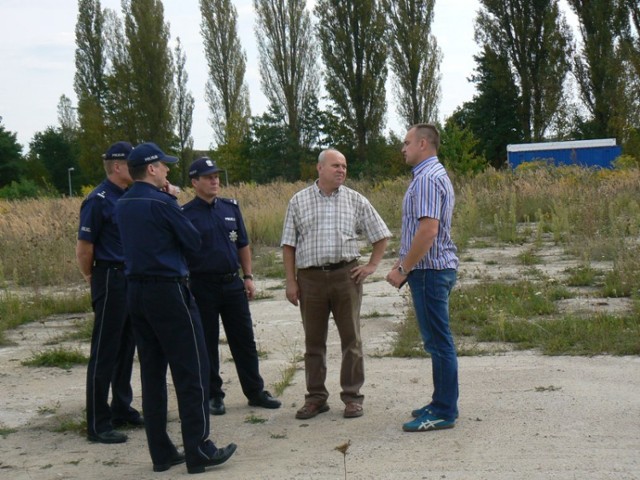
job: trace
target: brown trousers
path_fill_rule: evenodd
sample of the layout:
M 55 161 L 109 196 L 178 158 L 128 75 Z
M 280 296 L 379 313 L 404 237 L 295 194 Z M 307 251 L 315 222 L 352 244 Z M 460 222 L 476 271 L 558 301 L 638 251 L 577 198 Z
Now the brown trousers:
M 360 311 L 362 299 L 362 284 L 356 284 L 350 277 L 350 270 L 357 264 L 353 263 L 335 270 L 327 271 L 316 269 L 302 269 L 298 271 L 298 283 L 300 291 L 300 307 L 305 336 L 305 367 L 307 391 L 306 401 L 319 404 L 325 403 L 329 395 L 325 385 L 327 370 L 326 359 L 329 316 L 332 312 L 341 342 L 342 359 L 340 382 L 342 390 L 340 397 L 343 402 L 353 402 L 362 403 L 364 396 L 360 394 L 360 389 L 364 382 L 364 368 L 363 353 L 360 329 Z

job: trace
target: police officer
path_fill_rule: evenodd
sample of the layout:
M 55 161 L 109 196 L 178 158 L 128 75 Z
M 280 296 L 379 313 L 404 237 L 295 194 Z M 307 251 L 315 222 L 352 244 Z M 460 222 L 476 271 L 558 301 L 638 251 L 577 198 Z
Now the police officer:
M 169 187 L 166 177 L 169 170 L 168 164 L 177 162 L 178 158 L 167 155 L 154 143 L 142 143 L 129 154 L 128 165 L 134 184 L 116 205 L 116 216 L 121 232 L 126 267 L 125 272 L 129 281 L 127 301 L 135 332 L 141 367 L 143 408 L 145 413 L 145 428 L 154 471 L 159 472 L 186 461 L 188 473 L 203 473 L 206 467 L 223 463 L 235 453 L 236 445 L 232 443 L 223 448 L 217 448 L 209 438 L 208 392 L 209 388 L 209 369 L 204 338 L 199 314 L 187 284 L 187 265 L 183 254 L 188 251 L 196 251 L 201 247 L 200 234 L 183 214 L 175 198 L 166 192 Z M 185 454 L 180 453 L 167 435 L 167 387 L 166 383 L 167 363 L 170 368 L 176 392 Z
M 80 224 L 77 238 L 76 255 L 81 273 L 90 285 L 94 317 L 89 364 L 87 371 L 86 394 L 87 436 L 90 441 L 105 443 L 121 443 L 127 441 L 127 435 L 113 428 L 126 425 L 140 427 L 144 425 L 143 419 L 137 410 L 131 407 L 132 398 L 131 377 L 135 345 L 133 331 L 126 310 L 126 279 L 124 273 L 124 259 L 120 236 L 114 215 L 115 204 L 132 181 L 127 168 L 127 157 L 132 149 L 131 144 L 122 141 L 112 144 L 103 157 L 107 178 L 94 189 L 82 203 L 80 211 Z M 109 405 L 109 391 L 111 387 L 112 396 L 111 405 Z
M 210 412 L 215 415 L 225 414 L 224 395 L 219 369 L 219 317 L 221 317 L 230 350 L 233 357 L 243 392 L 248 399 L 248 405 L 272 409 L 280 408 L 281 402 L 264 389 L 264 382 L 260 374 L 257 352 L 248 300 L 254 299 L 255 289 L 251 266 L 251 254 L 247 232 L 236 200 L 218 197 L 220 190 L 219 169 L 214 161 L 203 156 L 192 163 L 188 173 L 197 196 L 183 207 L 184 213 L 202 235 L 202 247 L 195 253 L 187 253 L 191 285 L 202 319 L 211 367 L 210 383 Z M 243 272 L 242 280 L 238 274 L 239 266 Z

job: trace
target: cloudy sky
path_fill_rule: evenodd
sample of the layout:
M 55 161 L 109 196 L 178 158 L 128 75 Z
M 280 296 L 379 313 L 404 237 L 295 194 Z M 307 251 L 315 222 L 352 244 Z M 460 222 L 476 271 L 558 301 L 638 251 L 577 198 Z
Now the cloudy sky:
M 73 89 L 75 36 L 74 30 L 77 17 L 77 0 L 0 0 L 0 62 L 2 69 L 0 76 L 0 116 L 6 130 L 17 133 L 18 142 L 23 145 L 25 154 L 34 133 L 58 124 L 56 108 L 61 95 L 66 95 L 76 102 Z M 472 56 L 478 51 L 473 39 L 473 21 L 479 5 L 478 0 L 437 0 L 433 31 L 443 52 L 441 117 L 448 116 L 463 102 L 472 98 L 474 89 L 467 80 L 474 67 Z M 208 122 L 208 108 L 204 100 L 204 89 L 207 73 L 200 32 L 199 0 L 164 0 L 165 20 L 169 22 L 172 40 L 180 36 L 187 58 L 186 67 L 189 74 L 189 87 L 196 100 L 194 115 L 193 135 L 196 149 L 207 149 L 211 144 L 212 132 Z M 235 0 L 239 16 L 239 35 L 248 57 L 247 82 L 249 86 L 252 114 L 257 115 L 266 111 L 266 101 L 261 91 L 254 35 L 255 17 L 251 0 Z M 387 126 L 402 135 L 392 98 L 388 93 L 389 106 Z M 102 0 L 102 6 L 120 11 L 120 0 Z

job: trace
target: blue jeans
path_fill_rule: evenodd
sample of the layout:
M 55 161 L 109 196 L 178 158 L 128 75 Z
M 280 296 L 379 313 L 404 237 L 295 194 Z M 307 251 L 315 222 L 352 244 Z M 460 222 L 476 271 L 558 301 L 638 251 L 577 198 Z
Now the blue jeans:
M 431 354 L 433 383 L 434 389 L 430 406 L 434 415 L 447 420 L 455 420 L 457 412 L 458 388 L 458 368 L 456 350 L 449 324 L 449 295 L 455 284 L 457 276 L 456 270 L 452 269 L 438 270 L 423 269 L 412 271 L 407 279 L 411 290 L 417 320 L 424 346 L 425 351 Z

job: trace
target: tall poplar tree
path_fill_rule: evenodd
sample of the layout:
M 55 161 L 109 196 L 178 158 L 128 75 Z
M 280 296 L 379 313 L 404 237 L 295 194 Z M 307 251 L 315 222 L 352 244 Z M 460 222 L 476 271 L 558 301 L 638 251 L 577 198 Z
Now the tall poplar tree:
M 172 55 L 169 46 L 169 27 L 164 20 L 164 8 L 161 0 L 123 0 L 122 4 L 128 55 L 130 61 L 131 77 L 131 98 L 135 113 L 136 137 L 135 142 L 156 142 L 162 149 L 167 150 L 173 142 L 173 132 L 174 120 L 172 116 L 175 92 L 173 86 L 173 77 L 174 69 Z
M 135 145 L 139 140 L 137 121 L 137 105 L 134 91 L 133 78 L 134 74 L 129 53 L 127 39 L 124 32 L 124 25 L 116 11 L 109 9 L 105 9 L 105 31 L 107 58 L 107 83 L 108 87 L 105 114 L 108 128 L 114 139 L 128 141 Z
M 230 0 L 199 0 L 202 18 L 201 31 L 204 41 L 204 48 L 209 70 L 209 77 L 206 87 L 206 97 L 210 110 L 215 142 L 219 145 L 238 144 L 248 134 L 250 111 L 248 88 L 245 83 L 246 63 L 246 55 L 242 49 L 238 34 L 236 9 Z
M 558 0 L 480 0 L 481 8 L 476 19 L 475 30 L 475 38 L 482 48 L 487 47 L 494 51 L 498 57 L 505 55 L 515 75 L 521 100 L 519 112 L 522 130 L 526 141 L 540 141 L 544 139 L 557 116 L 562 113 L 564 97 L 563 85 L 570 68 L 571 44 L 572 40 L 571 33 L 564 16 L 560 11 Z
M 390 64 L 395 77 L 395 85 L 398 113 L 407 127 L 422 122 L 432 122 L 437 119 L 440 94 L 440 76 L 439 71 L 442 60 L 442 54 L 435 37 L 431 33 L 431 26 L 433 21 L 435 0 L 384 0 L 384 4 L 389 20 Z
M 367 160 L 368 143 L 380 136 L 384 125 L 386 107 L 385 92 L 385 85 L 387 77 L 387 46 L 384 40 L 386 36 L 386 16 L 380 0 L 318 0 L 314 11 L 319 21 L 317 29 L 321 47 L 322 56 L 327 72 L 325 76 L 325 87 L 338 115 L 347 128 L 352 132 L 356 145 L 356 159 L 362 166 Z
M 301 143 L 301 126 L 304 122 L 304 116 L 308 106 L 317 98 L 320 77 L 316 63 L 317 54 L 310 15 L 306 8 L 306 0 L 253 0 L 257 16 L 255 31 L 260 58 L 260 67 L 262 78 L 262 88 L 271 105 L 283 112 L 288 139 L 289 149 L 286 169 L 290 177 L 299 175 L 298 161 L 300 157 Z
M 583 133 L 591 138 L 616 137 L 620 139 L 627 119 L 625 93 L 625 82 L 622 41 L 622 36 L 627 18 L 627 9 L 622 0 L 567 0 L 578 18 L 582 44 L 580 51 L 574 58 L 574 72 L 580 91 L 580 96 L 591 117 L 583 127 Z
M 75 31 L 75 43 L 76 41 L 74 88 L 78 101 L 77 113 L 80 126 L 78 140 L 79 145 L 78 162 L 89 179 L 96 181 L 104 174 L 100 162 L 96 161 L 103 152 L 109 140 L 109 132 L 106 125 L 105 112 L 106 99 L 108 92 L 106 76 L 106 51 L 104 32 L 105 17 L 99 0 L 78 0 L 78 13 Z
M 193 120 L 194 98 L 187 86 L 188 78 L 188 74 L 185 67 L 186 63 L 186 56 L 182 49 L 180 39 L 178 36 L 174 53 L 176 64 L 176 83 L 175 112 L 177 136 L 179 145 L 179 152 L 182 186 L 188 185 L 188 174 L 190 163 L 190 155 L 193 150 L 193 140 L 191 133 Z

